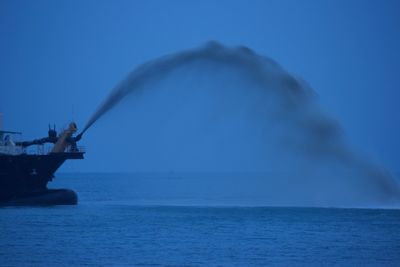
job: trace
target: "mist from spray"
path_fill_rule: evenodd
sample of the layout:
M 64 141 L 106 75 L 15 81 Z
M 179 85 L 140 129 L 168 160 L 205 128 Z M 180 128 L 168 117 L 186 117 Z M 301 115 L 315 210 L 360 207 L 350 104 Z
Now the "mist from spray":
M 82 133 L 86 132 L 97 120 L 128 96 L 143 94 L 149 97 L 144 99 L 148 108 L 154 105 L 165 114 L 151 119 L 163 125 L 164 144 L 171 144 L 166 161 L 170 160 L 172 165 L 191 165 L 186 159 L 190 156 L 197 157 L 202 166 L 194 166 L 199 169 L 206 168 L 213 168 L 213 164 L 235 171 L 252 171 L 270 173 L 245 180 L 241 178 L 234 181 L 237 186 L 229 193 L 238 194 L 245 194 L 264 199 L 262 204 L 271 205 L 353 206 L 388 205 L 399 202 L 400 190 L 398 183 L 391 175 L 352 152 L 343 137 L 341 128 L 337 122 L 327 117 L 318 105 L 314 91 L 302 80 L 290 74 L 271 59 L 257 54 L 245 47 L 229 48 L 213 41 L 202 47 L 162 57 L 139 66 L 114 88 L 109 96 L 88 121 Z M 180 156 L 176 153 L 177 147 L 181 149 Z M 151 91 L 160 93 L 151 95 Z

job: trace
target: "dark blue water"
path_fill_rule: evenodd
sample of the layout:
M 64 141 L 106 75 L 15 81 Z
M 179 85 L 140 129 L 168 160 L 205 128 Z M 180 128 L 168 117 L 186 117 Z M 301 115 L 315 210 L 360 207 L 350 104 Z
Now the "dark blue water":
M 77 175 L 59 175 L 52 186 L 74 188 L 80 196 L 79 206 L 0 208 L 0 266 L 305 266 L 400 266 L 400 210 L 378 209 L 296 208 L 272 207 L 246 207 L 211 205 L 220 201 L 214 194 L 210 197 L 200 193 L 194 194 L 195 188 L 188 188 L 187 194 L 183 189 L 186 179 L 182 177 L 170 179 L 164 175 L 81 174 Z

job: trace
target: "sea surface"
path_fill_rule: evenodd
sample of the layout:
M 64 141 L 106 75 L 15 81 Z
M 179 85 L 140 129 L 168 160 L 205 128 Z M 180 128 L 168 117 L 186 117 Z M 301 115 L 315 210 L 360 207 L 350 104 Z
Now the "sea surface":
M 14 207 L 0 208 L 0 266 L 400 266 L 400 209 L 314 208 L 276 207 L 263 206 L 258 202 L 237 194 L 218 194 L 223 186 L 212 187 L 213 183 L 195 182 L 198 177 L 189 179 L 183 175 L 174 173 L 164 174 L 59 174 L 49 187 L 74 189 L 79 194 L 79 204 L 75 206 L 29 207 Z M 203 179 L 215 179 L 211 176 Z

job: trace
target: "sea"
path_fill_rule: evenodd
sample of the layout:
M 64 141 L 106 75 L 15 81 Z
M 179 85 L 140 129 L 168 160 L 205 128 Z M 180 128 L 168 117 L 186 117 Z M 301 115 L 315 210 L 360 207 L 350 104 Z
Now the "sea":
M 65 173 L 59 174 L 49 187 L 74 189 L 79 196 L 79 204 L 74 206 L 14 207 L 0 207 L 0 266 L 400 266 L 400 210 L 387 208 L 284 207 L 267 205 L 236 194 L 218 194 L 222 186 L 214 188 L 212 182 L 195 182 L 216 178 L 205 174 L 189 178 L 184 174 L 172 173 Z M 204 192 L 214 192 L 208 195 Z

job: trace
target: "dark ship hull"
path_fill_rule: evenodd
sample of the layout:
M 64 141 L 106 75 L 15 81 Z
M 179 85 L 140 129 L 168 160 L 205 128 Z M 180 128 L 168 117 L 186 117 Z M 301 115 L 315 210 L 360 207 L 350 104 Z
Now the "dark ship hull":
M 32 197 L 34 204 L 40 204 L 41 198 L 37 197 L 41 194 L 47 197 L 42 199 L 44 204 L 51 204 L 51 196 L 50 192 L 47 188 L 47 183 L 52 180 L 57 169 L 68 159 L 83 159 L 83 152 L 62 152 L 60 153 L 52 153 L 44 155 L 32 155 L 28 154 L 14 155 L 0 155 L 0 200 L 1 204 L 18 203 L 22 204 L 25 203 L 29 204 L 29 198 Z M 57 198 L 61 197 L 66 204 L 77 204 L 77 197 L 72 194 L 70 190 L 66 190 L 66 194 L 71 197 L 66 197 L 61 195 L 62 191 L 52 191 L 58 194 L 53 194 L 55 203 L 60 201 Z
M 56 190 L 51 190 L 47 189 L 47 183 L 52 180 L 57 169 L 68 159 L 83 159 L 84 152 L 77 151 L 73 152 L 67 152 L 43 154 L 44 155 L 32 154 L 8 155 L 0 154 L 0 205 L 70 205 L 77 204 L 77 195 L 71 190 L 62 189 Z

